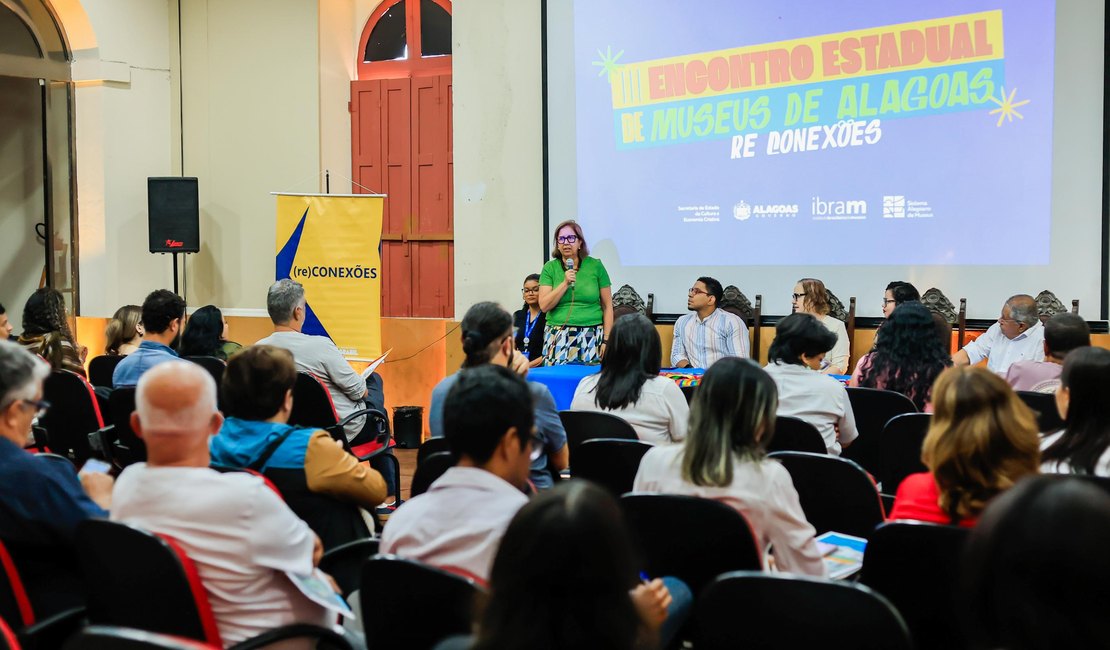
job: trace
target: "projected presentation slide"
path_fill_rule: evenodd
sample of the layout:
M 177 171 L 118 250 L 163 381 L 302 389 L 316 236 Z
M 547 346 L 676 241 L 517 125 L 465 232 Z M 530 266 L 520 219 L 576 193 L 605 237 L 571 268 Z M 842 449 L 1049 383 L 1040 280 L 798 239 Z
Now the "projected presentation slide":
M 574 5 L 575 146 L 578 215 L 593 240 L 612 240 L 624 265 L 1002 265 L 1015 263 L 1014 250 L 1021 250 L 1021 265 L 1050 264 L 1050 250 L 1055 3 L 1050 0 L 901 2 L 862 0 L 849 3 L 730 0 L 678 3 L 671 0 L 577 0 Z

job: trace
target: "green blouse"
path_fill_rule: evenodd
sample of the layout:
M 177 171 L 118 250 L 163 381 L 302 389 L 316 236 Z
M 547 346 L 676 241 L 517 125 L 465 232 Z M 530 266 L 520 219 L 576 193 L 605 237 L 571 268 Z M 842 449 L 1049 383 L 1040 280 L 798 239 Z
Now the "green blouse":
M 567 289 L 560 301 L 546 316 L 546 323 L 551 326 L 559 326 L 568 325 L 577 327 L 601 325 L 603 321 L 603 312 L 600 299 L 601 289 L 610 287 L 611 283 L 608 273 L 600 260 L 592 257 L 585 257 L 577 273 L 575 287 Z M 541 286 L 553 287 L 563 282 L 566 272 L 562 259 L 550 259 L 542 268 L 539 282 Z

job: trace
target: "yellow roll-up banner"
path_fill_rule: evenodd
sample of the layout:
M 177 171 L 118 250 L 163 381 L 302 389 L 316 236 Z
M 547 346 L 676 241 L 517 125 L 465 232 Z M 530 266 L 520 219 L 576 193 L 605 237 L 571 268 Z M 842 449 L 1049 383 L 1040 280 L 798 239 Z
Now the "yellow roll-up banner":
M 380 321 L 381 271 L 380 246 L 384 201 L 384 195 L 331 195 L 275 193 L 277 197 L 276 216 L 276 279 L 290 278 L 304 284 L 307 304 L 304 334 L 328 336 L 344 355 L 354 360 L 372 360 L 381 355 L 381 325 Z

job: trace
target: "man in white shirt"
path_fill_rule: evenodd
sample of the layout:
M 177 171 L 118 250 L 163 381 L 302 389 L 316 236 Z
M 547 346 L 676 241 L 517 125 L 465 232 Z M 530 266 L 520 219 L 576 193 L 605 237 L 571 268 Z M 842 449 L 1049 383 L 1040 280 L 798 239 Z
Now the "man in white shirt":
M 381 393 L 380 377 L 376 373 L 366 380 L 354 371 L 332 340 L 325 336 L 313 336 L 302 333 L 307 316 L 307 307 L 303 285 L 291 279 L 281 279 L 270 286 L 267 296 L 267 310 L 274 325 L 274 333 L 256 342 L 256 345 L 270 345 L 285 349 L 292 353 L 298 370 L 316 376 L 327 387 L 340 420 L 367 406 L 384 412 L 384 398 Z M 387 515 L 396 499 L 397 491 L 392 463 L 378 456 L 370 463 L 385 479 L 387 488 L 386 505 L 378 509 L 380 515 Z M 377 432 L 364 430 L 373 427 L 373 420 L 368 423 L 367 416 L 358 416 L 345 425 L 345 434 L 349 442 L 354 445 L 372 441 Z M 376 389 L 372 394 L 371 385 Z
M 328 625 L 336 618 L 304 596 L 284 573 L 312 574 L 323 550 L 319 539 L 258 476 L 244 473 L 221 474 L 209 468 L 209 437 L 217 434 L 224 419 L 216 409 L 216 386 L 210 374 L 196 364 L 172 360 L 149 369 L 139 380 L 136 395 L 136 410 L 131 417 L 132 428 L 146 441 L 148 461 L 127 467 L 116 482 L 111 519 L 175 538 L 196 565 L 224 643 L 231 646 L 272 628 L 293 623 Z
M 381 553 L 392 553 L 486 582 L 500 541 L 512 518 L 528 501 L 522 490 L 528 481 L 531 454 L 543 444 L 533 433 L 532 395 L 525 381 L 508 369 L 497 365 L 486 364 L 461 370 L 444 403 L 444 432 L 452 451 L 458 459 L 457 465 L 450 469 L 423 494 L 410 499 L 394 513 L 385 527 L 380 546 Z
M 982 335 L 951 356 L 955 365 L 975 364 L 986 358 L 988 370 L 1004 376 L 1012 363 L 1019 361 L 1044 361 L 1044 328 L 1040 320 L 1034 298 L 1024 293 L 1010 297 L 1003 306 L 1000 318 Z
M 675 325 L 670 362 L 673 367 L 707 368 L 720 359 L 726 357 L 749 357 L 749 348 L 747 327 L 741 318 L 717 307 L 724 296 L 721 282 L 711 277 L 700 277 L 688 291 L 688 311 L 693 312 L 679 318 Z

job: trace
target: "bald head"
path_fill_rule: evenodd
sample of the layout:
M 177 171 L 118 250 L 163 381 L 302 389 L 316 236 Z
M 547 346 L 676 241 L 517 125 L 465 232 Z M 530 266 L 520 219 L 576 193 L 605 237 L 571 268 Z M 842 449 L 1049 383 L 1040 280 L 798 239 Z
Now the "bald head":
M 1026 294 L 1019 294 L 1011 297 L 1005 302 L 1005 307 L 1010 309 L 1010 319 L 1024 324 L 1028 327 L 1034 326 L 1039 319 L 1038 311 L 1035 299 L 1031 296 Z
M 217 410 L 215 382 L 209 373 L 199 365 L 184 361 L 172 361 L 159 364 L 143 374 L 138 383 L 136 394 L 136 409 L 132 417 L 133 428 L 146 442 L 150 464 L 208 466 L 207 445 L 209 436 L 216 434 L 222 424 L 222 416 Z M 203 459 L 199 458 L 202 448 Z

